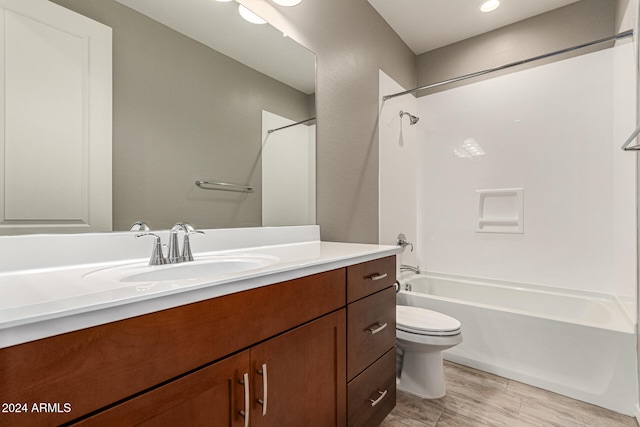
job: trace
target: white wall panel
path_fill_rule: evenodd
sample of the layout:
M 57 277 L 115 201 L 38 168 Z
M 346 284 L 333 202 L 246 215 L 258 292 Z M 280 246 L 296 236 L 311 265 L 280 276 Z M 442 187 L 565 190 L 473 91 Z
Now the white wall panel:
M 634 93 L 633 73 L 615 73 L 616 67 L 633 67 L 633 54 L 630 49 L 616 51 L 617 59 L 615 68 L 613 48 L 430 95 L 417 99 L 421 120 L 418 139 L 419 160 L 418 209 L 420 263 L 435 271 L 632 296 L 635 291 L 635 228 L 633 207 L 635 200 L 634 165 L 631 159 L 622 158 L 620 135 L 633 129 L 633 114 L 617 114 L 618 109 L 635 112 L 634 96 L 619 96 L 621 86 Z M 524 188 L 523 234 L 476 233 L 477 213 L 476 190 L 494 188 Z M 454 154 L 468 138 L 473 138 L 483 149 L 485 155 L 461 157 Z M 621 265 L 615 258 L 623 255 L 631 262 Z
M 379 244 L 396 244 L 398 235 L 403 232 L 409 242 L 414 243 L 414 251 L 408 246 L 398 257 L 398 263 L 416 266 L 418 262 L 416 257 L 418 249 L 416 191 L 417 185 L 417 130 L 421 122 L 410 126 L 408 117 L 401 118 L 399 114 L 401 110 L 418 116 L 416 99 L 412 94 L 390 99 L 383 102 L 381 97 L 406 90 L 381 70 L 379 91 L 381 103 L 378 127 L 379 137 Z
M 294 121 L 266 111 L 262 111 L 263 142 L 261 155 L 262 169 L 262 226 L 299 225 L 314 224 L 316 220 L 315 213 L 315 178 L 316 174 L 315 163 L 315 124 L 309 126 L 304 124 L 294 126 L 270 133 L 267 131 L 294 124 Z

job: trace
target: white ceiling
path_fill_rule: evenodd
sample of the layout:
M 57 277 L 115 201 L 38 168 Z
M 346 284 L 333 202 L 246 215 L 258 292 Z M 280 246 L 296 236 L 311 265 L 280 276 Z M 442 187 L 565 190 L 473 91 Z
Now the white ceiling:
M 575 2 L 580 0 L 501 0 L 501 6 L 495 11 L 488 13 L 482 13 L 479 9 L 484 0 L 367 0 L 415 53 L 419 54 L 496 29 Z

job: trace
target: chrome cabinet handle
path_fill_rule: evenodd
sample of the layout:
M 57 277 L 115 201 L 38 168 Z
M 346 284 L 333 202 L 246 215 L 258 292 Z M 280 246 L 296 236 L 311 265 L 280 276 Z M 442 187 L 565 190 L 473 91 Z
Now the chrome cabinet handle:
M 240 415 L 244 417 L 244 427 L 248 427 L 249 423 L 249 414 L 250 410 L 249 405 L 250 405 L 249 384 L 249 378 L 248 373 L 243 373 L 243 379 L 239 381 L 244 387 L 244 406 L 245 410 L 239 411 Z
M 267 412 L 268 391 L 267 374 L 267 365 L 262 363 L 262 369 L 256 372 L 263 377 L 263 399 L 257 399 L 257 401 L 262 407 L 262 415 L 265 416 Z
M 375 281 L 377 281 L 385 278 L 389 275 L 387 273 L 381 274 L 376 273 L 368 277 L 370 280 Z
M 381 331 L 386 328 L 388 324 L 387 323 L 381 324 L 378 321 L 377 323 L 373 325 L 366 329 L 373 335 Z
M 382 391 L 377 390 L 380 395 L 377 399 L 369 399 L 369 400 L 371 403 L 371 407 L 373 407 L 377 405 L 387 394 L 388 390 Z

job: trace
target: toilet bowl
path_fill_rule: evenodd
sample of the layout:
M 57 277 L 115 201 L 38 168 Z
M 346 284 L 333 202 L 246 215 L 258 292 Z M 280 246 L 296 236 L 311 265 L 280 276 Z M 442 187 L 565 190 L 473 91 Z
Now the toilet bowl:
M 462 342 L 461 325 L 459 321 L 449 316 L 433 311 L 417 307 L 403 306 L 398 305 L 396 311 L 396 340 L 399 356 L 401 356 L 401 367 L 400 374 L 397 384 L 398 389 L 423 398 L 434 399 L 443 397 L 446 393 L 444 378 L 442 351 L 452 347 Z

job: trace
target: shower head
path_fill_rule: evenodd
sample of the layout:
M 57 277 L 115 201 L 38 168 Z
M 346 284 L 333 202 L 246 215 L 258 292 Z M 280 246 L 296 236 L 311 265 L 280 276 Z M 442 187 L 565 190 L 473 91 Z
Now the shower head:
M 401 111 L 400 110 L 400 115 L 401 119 L 404 115 L 408 115 L 409 117 L 410 125 L 414 125 L 419 121 L 419 117 L 417 117 L 407 112 Z

